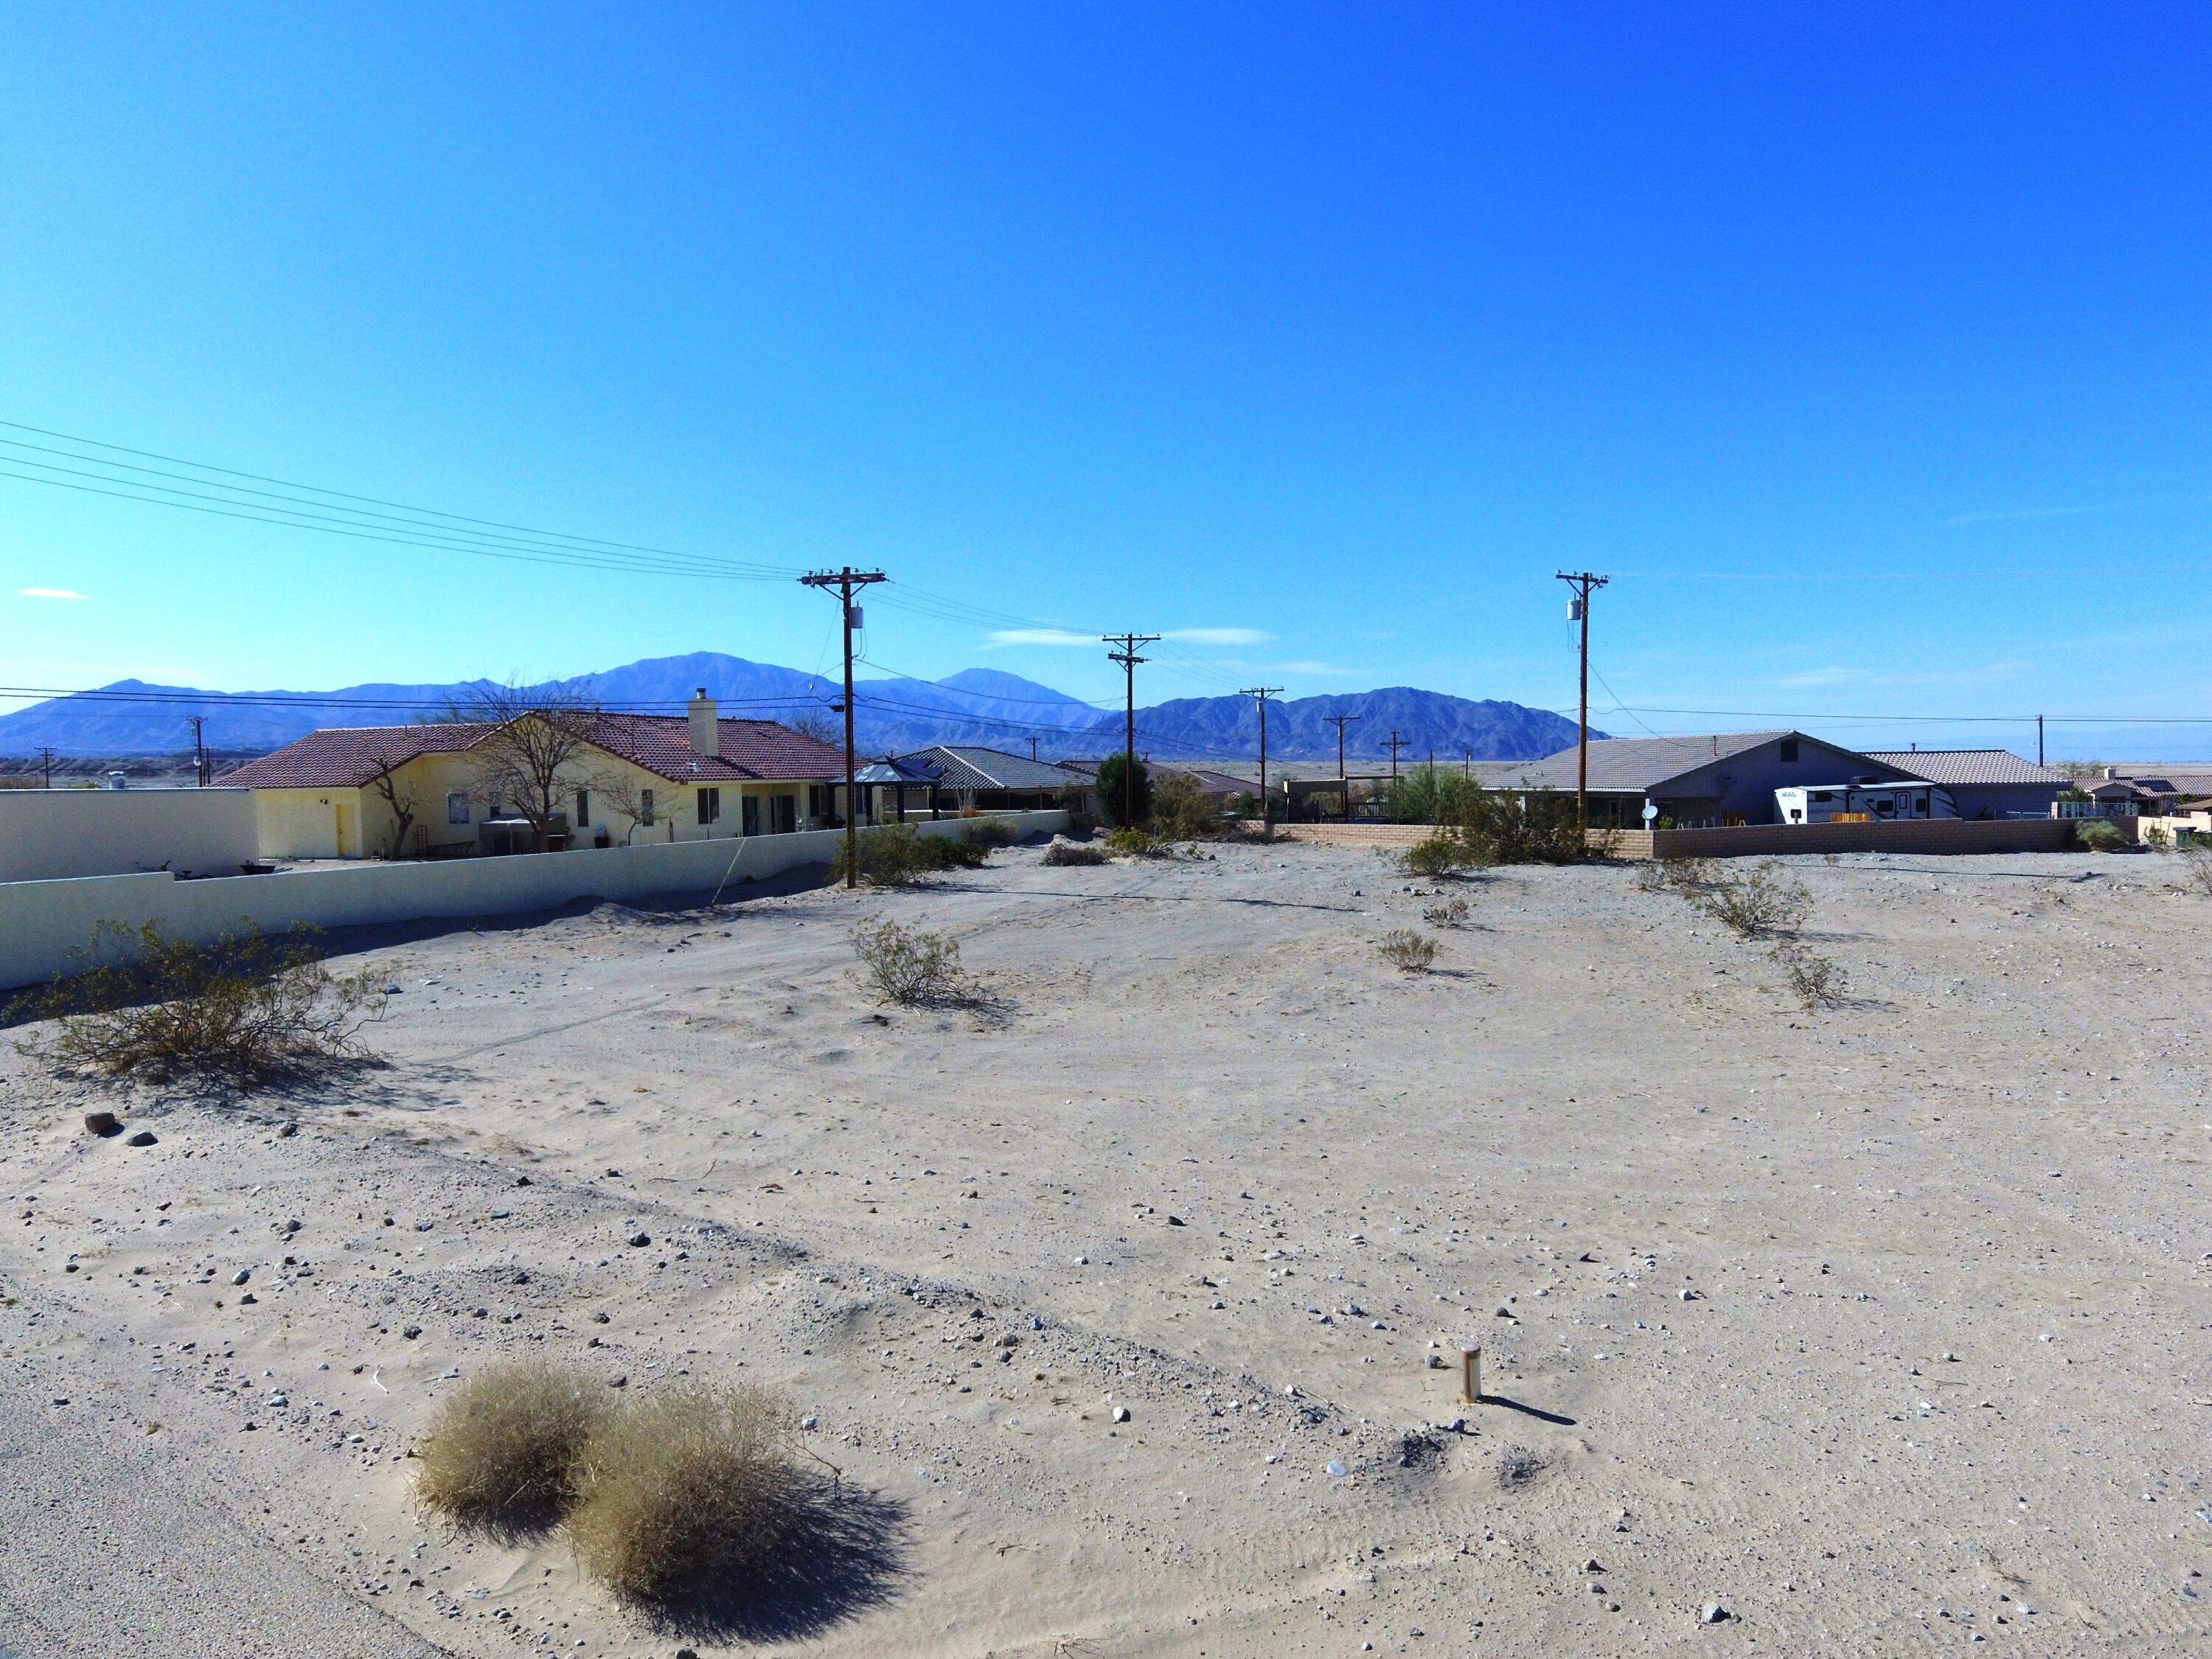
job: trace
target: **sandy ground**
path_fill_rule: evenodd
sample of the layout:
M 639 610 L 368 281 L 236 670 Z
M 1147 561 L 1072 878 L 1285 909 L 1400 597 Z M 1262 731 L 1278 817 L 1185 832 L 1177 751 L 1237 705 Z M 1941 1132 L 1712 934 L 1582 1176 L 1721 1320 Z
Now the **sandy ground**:
M 1027 848 L 908 894 L 785 893 L 702 913 L 597 912 L 374 948 L 404 994 L 373 1038 L 388 1065 L 314 1091 L 222 1103 L 60 1085 L 13 1054 L 3 1060 L 0 1653 L 674 1654 L 679 1648 L 881 1655 L 1896 1652 L 1987 1639 L 1992 1652 L 2202 1652 L 2212 1640 L 2208 1150 L 2205 899 L 2171 858 L 1810 859 L 1811 943 L 1851 975 L 1853 1005 L 1808 1015 L 1767 957 L 1620 868 L 1511 872 L 1458 887 L 1472 908 L 1426 977 L 1387 969 L 1374 941 L 1434 902 L 1369 851 L 1224 847 L 1212 861 L 1054 870 Z M 781 1592 L 653 1624 L 581 1581 L 558 1537 L 513 1547 L 450 1534 L 413 1506 L 408 1449 L 454 1376 L 513 1352 L 551 1353 L 640 1391 L 684 1373 L 772 1384 L 840 1477 Z M 852 925 L 885 915 L 951 932 L 994 1000 L 982 1012 L 880 1009 L 853 981 Z M 1485 1344 L 1491 1403 L 1458 1406 L 1456 1353 Z M 155 1146 L 88 1137 L 81 1114 L 109 1103 Z

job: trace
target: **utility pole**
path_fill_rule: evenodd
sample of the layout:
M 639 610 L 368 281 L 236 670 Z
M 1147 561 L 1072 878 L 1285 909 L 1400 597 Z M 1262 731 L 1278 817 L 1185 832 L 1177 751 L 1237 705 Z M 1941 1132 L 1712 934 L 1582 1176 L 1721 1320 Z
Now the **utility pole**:
M 205 717 L 201 714 L 185 717 L 194 728 L 195 739 L 196 784 L 204 788 L 209 782 L 209 769 L 204 740 L 204 724 Z
M 1259 797 L 1262 817 L 1262 840 L 1271 839 L 1272 820 L 1267 793 L 1267 706 L 1269 696 L 1280 694 L 1283 688 L 1261 687 L 1243 688 L 1242 694 L 1254 696 L 1258 701 L 1259 723 Z
M 1345 757 L 1345 729 L 1346 725 L 1362 717 L 1358 714 L 1335 714 L 1324 717 L 1336 726 L 1339 739 L 1339 763 L 1340 804 L 1340 817 L 1349 821 L 1349 799 Z
M 1036 763 L 1038 757 L 1038 738 L 1033 734 L 1030 739 L 1031 744 L 1033 763 Z
M 44 778 L 44 787 L 50 790 L 52 787 L 52 772 L 56 752 L 52 745 L 42 745 L 39 751 Z
M 1589 641 L 1590 596 L 1595 590 L 1607 585 L 1608 578 L 1589 573 L 1557 573 L 1558 578 L 1570 584 L 1577 596 L 1570 602 L 1569 620 L 1580 624 L 1580 690 L 1578 732 L 1577 805 L 1578 834 L 1586 845 L 1588 824 L 1587 816 Z
M 1116 636 L 1102 636 L 1103 643 L 1121 647 L 1118 651 L 1109 651 L 1109 659 L 1125 668 L 1125 751 L 1123 825 L 1133 826 L 1133 776 L 1135 763 L 1133 741 L 1133 667 L 1149 659 L 1137 653 L 1137 646 L 1158 641 L 1162 636 L 1130 634 Z
M 826 590 L 835 589 L 840 596 L 843 641 L 843 700 L 839 706 L 844 715 L 845 781 L 846 884 L 849 890 L 857 887 L 857 798 L 854 700 L 853 634 L 856 628 L 864 626 L 863 612 L 854 603 L 854 593 L 866 586 L 888 580 L 881 571 L 861 572 L 847 566 L 836 572 L 817 572 L 799 578 L 801 584 Z
M 1385 744 L 1390 750 L 1393 782 L 1397 781 L 1399 752 L 1411 742 L 1394 728 Z

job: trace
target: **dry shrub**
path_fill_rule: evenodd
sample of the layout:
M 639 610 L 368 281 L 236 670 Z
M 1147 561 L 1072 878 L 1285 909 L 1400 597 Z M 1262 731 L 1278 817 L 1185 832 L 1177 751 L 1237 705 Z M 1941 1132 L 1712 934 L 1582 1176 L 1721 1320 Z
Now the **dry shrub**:
M 418 1450 L 417 1493 L 428 1507 L 458 1522 L 512 1533 L 550 1527 L 574 1496 L 574 1476 L 585 1443 L 609 1415 L 604 1387 L 537 1359 L 491 1366 L 447 1397 Z
M 2212 896 L 2212 844 L 2201 837 L 2191 841 L 2184 849 L 2185 867 L 2193 883 L 2200 892 L 2208 896 Z
M 1155 790 L 1149 820 L 1152 833 L 1163 841 L 1192 842 L 1212 835 L 1222 828 L 1223 812 L 1208 799 L 1196 779 L 1176 772 L 1162 779 Z
M 1761 864 L 1747 873 L 1723 876 L 1702 890 L 1686 891 L 1685 895 L 1741 938 L 1788 937 L 1796 934 L 1811 912 L 1813 899 L 1809 890 L 1801 883 L 1784 880 L 1778 864 Z
M 1147 858 L 1171 858 L 1174 854 L 1173 846 L 1167 842 L 1134 827 L 1124 826 L 1111 830 L 1106 838 L 1106 849 L 1114 855 Z
M 973 825 L 964 826 L 965 834 L 951 836 L 924 835 L 910 824 L 892 824 L 861 830 L 854 839 L 857 845 L 855 865 L 860 880 L 879 887 L 910 885 L 931 873 L 950 868 L 978 868 L 985 864 L 990 848 L 974 839 Z M 832 860 L 831 882 L 842 883 L 847 871 L 846 842 L 842 838 Z
M 1386 933 L 1378 943 L 1378 951 L 1389 963 L 1402 971 L 1412 973 L 1426 971 L 1432 964 L 1437 953 L 1437 941 L 1413 930 L 1397 929 Z
M 315 929 L 301 926 L 272 936 L 252 926 L 204 945 L 172 939 L 149 921 L 135 933 L 115 922 L 103 922 L 78 957 L 88 969 L 20 1001 L 11 1012 L 19 1018 L 60 1022 L 21 1045 L 21 1051 L 59 1070 L 244 1084 L 307 1073 L 360 1055 L 358 1029 L 383 1012 L 385 974 L 373 969 L 343 977 L 331 975 L 320 961 Z
M 1048 848 L 1042 860 L 1045 865 L 1057 866 L 1090 866 L 1104 865 L 1109 860 L 1106 850 L 1095 845 L 1055 841 Z
M 1469 902 L 1463 897 L 1454 897 L 1444 904 L 1425 907 L 1422 913 L 1424 921 L 1432 926 L 1443 927 L 1455 927 L 1465 925 L 1470 914 Z
M 1019 837 L 1016 825 L 1004 817 L 979 816 L 966 823 L 966 838 L 970 844 L 988 849 L 1001 848 L 1012 845 Z
M 1849 991 L 1846 974 L 1831 959 L 1818 956 L 1793 941 L 1778 944 L 1773 953 L 1803 1006 L 1808 1011 L 1838 1006 Z
M 576 1501 L 566 1527 L 580 1564 L 618 1595 L 635 1601 L 659 1601 L 703 1584 L 723 1589 L 775 1547 L 791 1522 L 797 1482 L 788 1455 L 787 1415 L 774 1397 L 759 1389 L 694 1384 L 655 1394 L 603 1423 L 585 1446 L 576 1471 Z
M 949 937 L 887 921 L 856 930 L 852 939 L 863 967 L 863 981 L 885 1000 L 905 1006 L 958 1001 L 963 987 L 958 944 Z

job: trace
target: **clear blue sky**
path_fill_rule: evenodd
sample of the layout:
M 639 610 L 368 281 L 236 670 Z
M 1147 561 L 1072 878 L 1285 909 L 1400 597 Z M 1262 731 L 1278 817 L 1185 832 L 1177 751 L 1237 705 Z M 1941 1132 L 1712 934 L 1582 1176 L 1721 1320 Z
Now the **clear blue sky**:
M 1095 697 L 1120 690 L 1099 648 L 994 641 L 994 626 L 1196 631 L 1139 679 L 1143 701 L 1278 682 L 1295 695 L 1397 683 L 1571 708 L 1574 665 L 1556 568 L 1601 569 L 1595 706 L 1830 713 L 2212 713 L 2199 680 L 2212 594 L 2212 12 L 2200 6 L 967 7 L 118 6 L 15 4 L 0 64 L 0 418 L 452 512 L 784 567 L 849 559 L 1000 615 L 968 622 L 872 606 L 871 656 L 925 676 L 987 663 Z M 826 659 L 832 605 L 797 586 L 573 570 L 344 541 L 0 480 L 0 680 L 83 686 L 126 675 L 237 689 L 574 672 L 706 647 L 810 668 Z M 2108 753 L 2197 752 L 2212 732 L 2057 734 Z M 1823 728 L 1867 743 L 1980 734 L 1896 725 Z M 1646 713 L 1662 731 L 1754 722 Z

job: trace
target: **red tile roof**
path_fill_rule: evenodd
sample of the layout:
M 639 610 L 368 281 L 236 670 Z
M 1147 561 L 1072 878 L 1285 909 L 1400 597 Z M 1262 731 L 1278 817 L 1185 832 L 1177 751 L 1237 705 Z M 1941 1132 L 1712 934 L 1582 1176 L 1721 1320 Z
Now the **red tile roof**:
M 720 756 L 702 757 L 691 749 L 686 717 L 623 714 L 580 715 L 586 740 L 670 781 L 832 781 L 844 777 L 842 751 L 772 721 L 734 719 L 718 720 Z M 264 788 L 359 787 L 368 784 L 381 769 L 426 753 L 461 751 L 474 746 L 498 728 L 492 723 L 447 724 L 321 730 L 248 763 L 217 780 L 227 786 Z
M 468 722 L 318 730 L 270 754 L 254 759 L 216 780 L 224 786 L 265 788 L 358 787 L 367 785 L 383 769 L 431 752 L 454 752 L 468 749 L 495 728 L 492 724 Z

